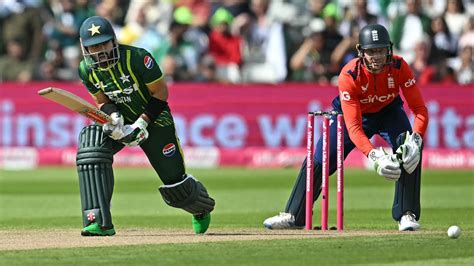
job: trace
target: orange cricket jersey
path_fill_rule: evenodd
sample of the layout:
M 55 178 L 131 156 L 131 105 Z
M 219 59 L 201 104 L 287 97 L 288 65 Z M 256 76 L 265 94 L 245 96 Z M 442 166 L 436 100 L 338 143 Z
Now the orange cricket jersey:
M 357 148 L 367 155 L 374 148 L 365 134 L 362 127 L 362 114 L 376 113 L 389 104 L 398 96 L 400 89 L 409 107 L 413 112 L 415 116 L 413 131 L 419 133 L 422 137 L 426 130 L 428 122 L 428 112 L 421 94 L 411 70 L 408 65 L 402 57 L 394 55 L 391 63 L 386 65 L 381 73 L 377 74 L 370 73 L 362 64 L 361 60 L 357 58 L 352 60 L 343 67 L 339 76 L 338 83 L 341 105 L 343 111 L 345 123 L 349 133 L 350 138 Z

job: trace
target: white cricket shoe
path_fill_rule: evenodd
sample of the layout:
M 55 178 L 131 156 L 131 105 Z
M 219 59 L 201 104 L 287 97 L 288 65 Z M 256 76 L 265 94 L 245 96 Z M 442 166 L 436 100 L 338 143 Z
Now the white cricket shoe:
M 287 213 L 281 212 L 280 214 L 266 219 L 263 223 L 264 227 L 268 229 L 300 229 L 303 227 L 299 226 L 295 226 L 295 219 L 293 215 L 289 213 Z
M 399 231 L 415 231 L 420 229 L 420 225 L 416 220 L 416 216 L 412 212 L 408 211 L 401 218 L 399 222 Z

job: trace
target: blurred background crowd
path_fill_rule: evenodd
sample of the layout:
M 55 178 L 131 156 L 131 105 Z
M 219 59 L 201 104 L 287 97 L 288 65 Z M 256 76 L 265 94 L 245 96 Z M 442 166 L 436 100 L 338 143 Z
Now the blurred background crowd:
M 0 82 L 13 81 L 26 82 L 36 80 L 78 80 L 77 68 L 82 56 L 78 33 L 80 25 L 88 16 L 99 15 L 111 20 L 119 43 L 145 48 L 157 59 L 169 82 L 273 83 L 288 82 L 315 82 L 321 84 L 337 84 L 337 77 L 342 66 L 357 55 L 356 46 L 359 29 L 367 24 L 378 23 L 388 27 L 394 46 L 394 53 L 403 56 L 411 66 L 419 84 L 437 83 L 450 84 L 474 84 L 473 68 L 474 32 L 474 0 L 468 0 L 127 0 L 0 0 Z

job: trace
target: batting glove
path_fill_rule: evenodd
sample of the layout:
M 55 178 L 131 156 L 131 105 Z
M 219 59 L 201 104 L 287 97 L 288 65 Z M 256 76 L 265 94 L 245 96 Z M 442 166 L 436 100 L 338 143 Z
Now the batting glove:
M 149 124 L 144 119 L 140 117 L 131 125 L 125 125 L 123 130 L 125 135 L 126 136 L 119 140 L 124 144 L 131 147 L 138 146 L 140 145 L 148 138 L 149 134 L 146 128 Z
M 422 145 L 422 140 L 421 136 L 417 133 L 411 133 L 407 132 L 406 137 L 403 144 L 399 146 L 396 152 L 399 157 L 403 163 L 403 168 L 410 174 L 415 170 L 418 165 L 420 161 L 421 156 L 420 156 Z
M 104 124 L 103 127 L 103 132 L 111 138 L 115 140 L 119 140 L 123 138 L 125 135 L 123 131 L 124 125 L 124 119 L 122 115 L 118 112 L 115 112 L 110 115 L 112 121 Z
M 401 172 L 400 164 L 396 156 L 397 155 L 392 155 L 388 154 L 384 151 L 382 147 L 378 149 L 372 149 L 369 154 L 368 157 L 374 164 L 375 171 L 380 175 L 385 177 L 386 179 L 395 181 L 399 179 Z

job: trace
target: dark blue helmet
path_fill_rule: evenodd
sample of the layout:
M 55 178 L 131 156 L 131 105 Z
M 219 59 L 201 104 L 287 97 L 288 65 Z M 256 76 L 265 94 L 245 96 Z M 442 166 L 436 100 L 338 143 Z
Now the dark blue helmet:
M 115 33 L 110 22 L 106 19 L 102 17 L 98 16 L 90 17 L 84 21 L 80 28 L 80 38 L 83 46 L 87 47 L 88 46 L 95 45 L 106 42 L 110 40 L 114 40 L 116 38 Z
M 107 19 L 99 16 L 93 16 L 84 21 L 80 28 L 80 38 L 81 46 L 85 61 L 90 67 L 101 70 L 105 70 L 114 66 L 118 61 L 120 57 L 115 33 L 111 24 Z M 112 41 L 112 45 L 107 49 L 91 52 L 88 47 L 101 44 L 105 44 L 110 41 Z
M 368 49 L 387 48 L 387 52 L 386 57 L 385 64 L 389 64 L 392 60 L 393 50 L 393 45 L 390 39 L 389 33 L 385 27 L 379 24 L 369 24 L 362 28 L 359 33 L 359 42 L 356 46 L 358 52 L 358 56 L 364 63 L 369 70 L 375 66 L 367 62 L 364 55 L 366 50 Z

